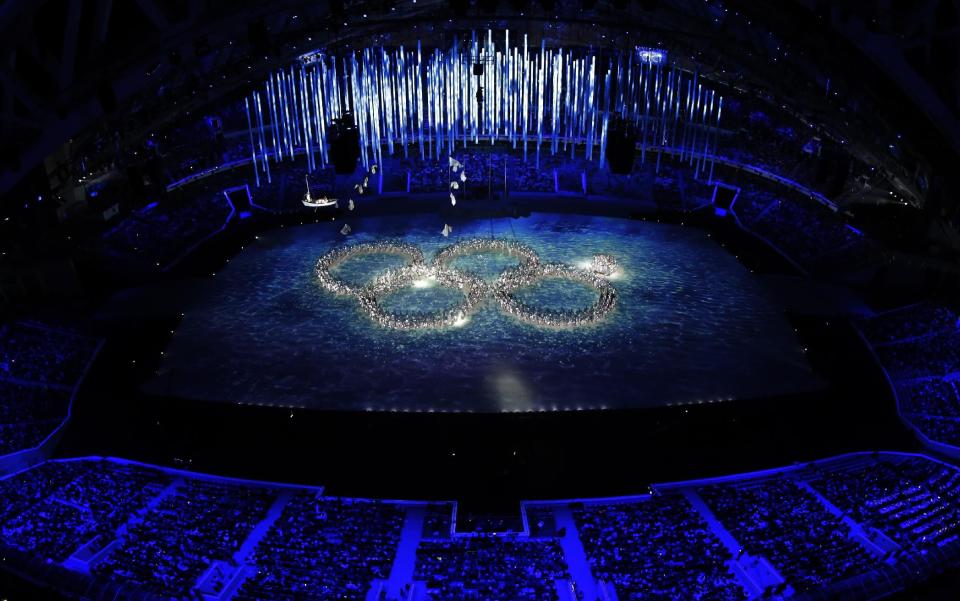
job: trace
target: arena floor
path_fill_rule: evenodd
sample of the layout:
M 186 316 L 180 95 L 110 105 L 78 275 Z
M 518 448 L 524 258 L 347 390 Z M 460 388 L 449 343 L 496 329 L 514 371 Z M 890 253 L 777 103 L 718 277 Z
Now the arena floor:
M 785 395 L 819 388 L 823 384 L 811 371 L 790 325 L 753 275 L 700 229 L 610 218 L 535 213 L 522 219 L 480 219 L 457 224 L 448 239 L 439 234 L 444 225 L 436 215 L 351 219 L 352 234 L 345 239 L 339 222 L 287 228 L 263 234 L 212 278 L 191 290 L 186 315 L 168 348 L 158 376 L 145 387 L 147 392 L 196 399 L 328 410 L 472 412 L 527 412 L 649 407 Z M 491 236 L 519 241 L 533 248 L 543 261 L 582 265 L 598 252 L 614 256 L 623 271 L 611 281 L 619 294 L 615 310 L 597 323 L 569 329 L 551 329 L 526 324 L 503 312 L 491 298 L 458 327 L 410 331 L 383 328 L 362 312 L 355 298 L 334 295 L 320 287 L 313 269 L 318 258 L 338 245 L 392 239 L 418 245 L 429 262 L 438 250 L 461 239 Z M 588 307 L 598 295 L 591 287 L 571 280 L 546 279 L 516 293 L 529 306 L 558 311 Z M 405 288 L 382 299 L 384 309 L 401 313 L 429 312 L 451 306 L 462 297 L 456 290 L 434 286 Z M 364 283 L 386 269 L 404 264 L 400 256 L 368 255 L 348 259 L 335 273 L 347 282 Z M 490 281 L 517 261 L 506 255 L 461 256 L 451 266 L 474 271 Z

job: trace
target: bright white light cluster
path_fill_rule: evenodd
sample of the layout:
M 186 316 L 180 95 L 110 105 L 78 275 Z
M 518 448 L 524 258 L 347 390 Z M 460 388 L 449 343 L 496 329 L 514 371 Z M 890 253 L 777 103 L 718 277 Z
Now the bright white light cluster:
M 322 287 L 336 294 L 353 296 L 371 319 L 383 327 L 405 330 L 462 326 L 487 298 L 492 297 L 504 311 L 524 322 L 543 327 L 570 328 L 595 322 L 603 318 L 613 310 L 617 301 L 617 291 L 604 277 L 617 269 L 616 261 L 608 255 L 594 256 L 594 270 L 581 269 L 560 263 L 542 263 L 536 252 L 528 246 L 515 241 L 499 239 L 469 239 L 446 247 L 438 252 L 431 264 L 427 264 L 420 249 L 410 244 L 397 241 L 382 241 L 345 246 L 332 250 L 318 260 L 316 273 Z M 599 294 L 597 301 L 587 309 L 566 311 L 547 311 L 526 305 L 514 297 L 514 292 L 545 278 L 571 279 L 592 286 Z M 386 311 L 379 302 L 383 297 L 408 286 L 427 287 L 435 283 L 440 286 L 457 289 L 463 294 L 463 299 L 452 307 L 434 313 L 399 314 Z M 364 286 L 354 286 L 334 277 L 332 270 L 351 257 L 366 254 L 395 254 L 407 259 L 408 265 L 386 271 Z M 494 282 L 489 284 L 476 274 L 447 266 L 454 258 L 477 253 L 505 254 L 519 259 L 519 265 L 502 272 Z
M 613 256 L 606 254 L 597 254 L 593 256 L 590 268 L 591 271 L 601 276 L 606 277 L 612 276 L 618 272 L 620 268 L 618 263 Z
M 639 60 L 643 63 L 658 65 L 666 62 L 666 52 L 659 49 L 638 46 L 636 49 Z

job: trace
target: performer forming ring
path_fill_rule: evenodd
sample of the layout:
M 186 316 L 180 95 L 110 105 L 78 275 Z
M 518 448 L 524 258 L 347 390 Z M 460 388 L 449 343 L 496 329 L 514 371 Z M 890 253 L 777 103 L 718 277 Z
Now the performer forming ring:
M 617 300 L 617 290 L 606 280 L 596 273 L 558 263 L 547 263 L 526 270 L 522 266 L 505 271 L 498 279 L 493 288 L 494 296 L 503 310 L 524 322 L 543 327 L 570 328 L 592 323 L 603 318 L 615 307 Z M 544 278 L 558 278 L 574 280 L 591 286 L 599 292 L 599 297 L 595 303 L 586 309 L 575 311 L 540 311 L 526 305 L 514 298 L 512 293 L 519 289 L 530 285 Z
M 531 247 L 515 241 L 499 239 L 470 239 L 453 244 L 440 250 L 430 265 L 425 264 L 422 251 L 413 245 L 397 241 L 383 241 L 342 247 L 332 250 L 319 259 L 316 266 L 316 273 L 322 287 L 336 294 L 354 296 L 369 317 L 382 326 L 397 329 L 409 330 L 446 327 L 461 324 L 491 294 L 503 310 L 524 322 L 543 327 L 569 328 L 596 322 L 613 310 L 617 301 L 617 291 L 605 278 L 619 270 L 616 261 L 610 255 L 596 255 L 589 270 L 558 263 L 541 263 L 538 255 Z M 598 291 L 599 299 L 587 309 L 571 311 L 541 311 L 521 303 L 512 295 L 516 290 L 531 285 L 544 278 L 570 279 L 587 284 Z M 453 307 L 434 313 L 406 315 L 387 312 L 379 302 L 381 298 L 414 282 L 434 278 L 441 286 L 459 289 L 465 298 Z M 409 263 L 403 267 L 387 270 L 363 287 L 349 284 L 333 276 L 332 269 L 351 257 L 366 254 L 395 254 L 407 258 Z M 457 257 L 481 252 L 501 253 L 519 258 L 519 265 L 506 270 L 491 284 L 487 284 L 477 275 L 467 271 L 450 268 L 449 263 Z
M 364 287 L 349 284 L 332 275 L 331 270 L 338 266 L 351 257 L 364 255 L 379 254 L 389 254 L 402 256 L 407 259 L 410 265 L 423 264 L 424 258 L 422 251 L 414 245 L 398 241 L 387 241 L 363 243 L 337 248 L 325 254 L 316 264 L 316 274 L 322 286 L 326 289 L 338 295 L 358 295 Z
M 487 288 L 483 281 L 467 273 L 445 268 L 428 266 L 422 263 L 416 263 L 397 269 L 392 269 L 379 276 L 359 293 L 358 298 L 361 305 L 372 319 L 381 325 L 389 328 L 409 330 L 452 326 L 462 322 L 487 296 Z M 415 281 L 434 277 L 441 286 L 459 289 L 464 293 L 464 299 L 456 305 L 437 313 L 406 315 L 391 313 L 382 308 L 379 302 L 380 298 L 405 287 Z

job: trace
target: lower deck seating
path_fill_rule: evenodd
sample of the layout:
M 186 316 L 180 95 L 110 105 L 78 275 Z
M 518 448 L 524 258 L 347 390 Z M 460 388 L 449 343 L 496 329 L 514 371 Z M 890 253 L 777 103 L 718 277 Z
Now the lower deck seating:
M 877 462 L 857 471 L 828 473 L 810 482 L 812 486 L 821 491 L 828 499 L 861 523 L 882 532 L 900 545 L 902 553 L 918 553 L 929 547 L 940 547 L 960 541 L 960 508 L 955 503 L 960 497 L 960 474 L 950 468 L 930 462 L 909 460 L 901 462 Z
M 838 518 L 829 513 L 815 496 L 790 479 L 772 479 L 758 482 L 705 487 L 699 491 L 712 510 L 748 554 L 767 558 L 786 581 L 798 592 L 819 589 L 850 577 L 871 571 L 878 564 L 850 534 L 849 527 Z
M 415 579 L 425 581 L 430 600 L 459 601 L 497 599 L 516 601 L 557 601 L 556 580 L 569 578 L 564 558 L 558 543 L 551 539 L 502 538 L 489 536 L 459 538 L 447 541 L 422 542 L 417 552 Z
M 394 505 L 372 501 L 322 498 L 310 493 L 301 493 L 289 501 L 280 517 L 257 547 L 253 559 L 257 571 L 245 583 L 237 598 L 244 601 L 319 600 L 363 600 L 372 580 L 389 575 L 404 518 L 404 510 Z
M 93 569 L 96 575 L 103 578 L 149 586 L 162 594 L 188 598 L 198 579 L 215 560 L 230 561 L 256 524 L 263 519 L 276 494 L 268 489 L 189 479 L 179 484 L 176 490 L 148 512 L 141 522 L 133 526 L 123 539 L 123 544 Z
M 629 499 L 533 505 L 527 512 L 530 534 L 451 534 L 455 509 L 450 503 L 411 504 L 326 497 L 314 490 L 214 479 L 114 460 L 51 461 L 0 479 L 0 555 L 33 558 L 36 566 L 77 566 L 78 550 L 101 552 L 83 578 L 84 595 L 110 599 L 118 587 L 168 598 L 193 599 L 210 568 L 217 565 L 223 587 L 237 577 L 233 598 L 248 601 L 365 600 L 378 579 L 433 601 L 551 601 L 566 600 L 567 591 L 588 589 L 574 580 L 588 571 L 625 601 L 681 599 L 727 601 L 744 600 L 752 585 L 741 575 L 760 559 L 786 581 L 786 585 L 767 585 L 767 592 L 828 596 L 846 585 L 870 583 L 871 590 L 890 590 L 922 575 L 960 564 L 960 471 L 917 455 L 865 454 L 796 467 L 765 477 L 730 477 L 719 483 L 655 487 L 656 494 Z M 574 532 L 556 507 L 572 515 L 583 553 L 578 555 Z M 404 528 L 420 512 L 424 519 L 419 531 Z M 395 582 L 395 570 L 410 570 L 408 581 Z M 709 511 L 694 496 L 697 490 Z
M 605 504 L 587 504 L 574 512 L 578 530 L 596 577 L 615 584 L 620 600 L 660 599 L 664 601 L 681 598 L 731 601 L 745 598 L 745 593 L 726 564 L 731 554 L 710 530 L 706 522 L 682 495 L 655 496 L 643 501 Z

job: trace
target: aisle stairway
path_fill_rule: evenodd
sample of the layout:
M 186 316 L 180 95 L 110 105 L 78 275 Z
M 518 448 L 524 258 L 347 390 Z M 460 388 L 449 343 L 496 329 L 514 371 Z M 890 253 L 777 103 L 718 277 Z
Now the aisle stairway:
M 395 557 L 386 585 L 388 599 L 400 599 L 402 587 L 413 581 L 416 558 L 416 552 L 421 540 L 426 506 L 420 504 L 408 506 L 406 515 Z
M 564 531 L 564 535 L 559 541 L 565 557 L 571 578 L 575 581 L 578 588 L 583 592 L 585 601 L 594 601 L 601 598 L 597 584 L 584 548 L 579 536 L 577 526 L 569 506 L 565 505 L 559 505 L 554 508 L 554 517 L 557 529 Z

